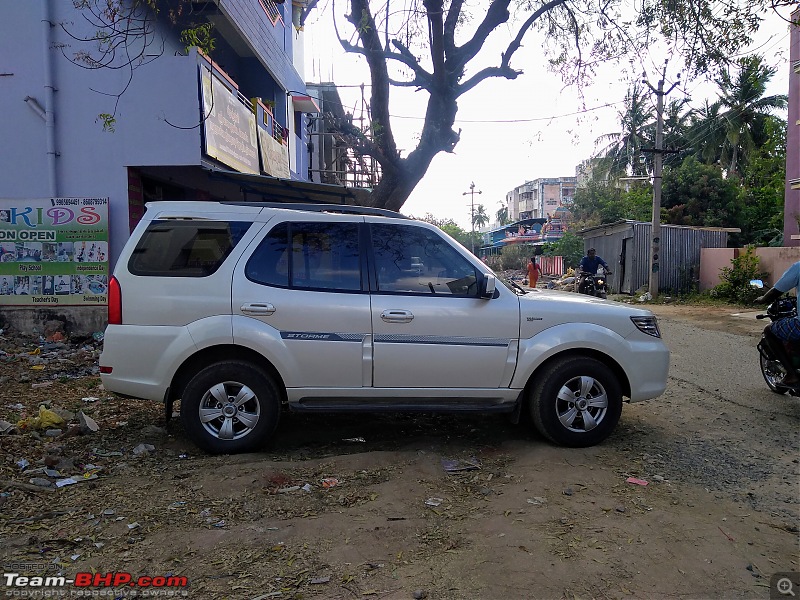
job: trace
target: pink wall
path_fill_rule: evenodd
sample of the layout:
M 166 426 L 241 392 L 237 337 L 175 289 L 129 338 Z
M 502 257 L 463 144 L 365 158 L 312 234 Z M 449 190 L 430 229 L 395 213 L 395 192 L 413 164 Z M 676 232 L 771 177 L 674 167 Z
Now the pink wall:
M 733 258 L 738 256 L 739 248 L 701 248 L 700 271 L 699 291 L 706 291 L 714 287 L 720 283 L 720 279 L 719 275 L 722 268 L 731 266 Z
M 745 249 L 733 248 L 703 248 L 701 251 L 699 288 L 701 292 L 708 290 L 720 283 L 719 273 L 723 267 L 731 267 L 732 259 Z M 764 247 L 756 248 L 755 252 L 758 257 L 761 270 L 767 272 L 766 283 L 771 286 L 791 264 L 800 260 L 800 247 Z

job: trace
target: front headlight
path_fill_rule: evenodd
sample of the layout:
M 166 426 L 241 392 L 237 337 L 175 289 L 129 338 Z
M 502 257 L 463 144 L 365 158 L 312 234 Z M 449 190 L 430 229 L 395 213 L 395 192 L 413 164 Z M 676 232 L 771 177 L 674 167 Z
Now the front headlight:
M 657 320 L 655 316 L 637 316 L 631 318 L 632 321 L 641 332 L 654 337 L 660 338 L 660 332 L 657 324 Z
M 598 285 L 602 285 L 604 284 L 604 280 L 602 279 L 598 279 L 597 282 Z

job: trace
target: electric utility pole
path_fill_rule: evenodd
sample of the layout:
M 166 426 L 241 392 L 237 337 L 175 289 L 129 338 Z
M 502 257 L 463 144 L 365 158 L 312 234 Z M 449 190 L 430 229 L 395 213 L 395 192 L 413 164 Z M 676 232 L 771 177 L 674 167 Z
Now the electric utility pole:
M 642 81 L 657 95 L 657 125 L 654 149 L 643 149 L 644 152 L 654 152 L 653 193 L 650 269 L 649 292 L 654 299 L 658 296 L 659 288 L 660 254 L 660 220 L 663 156 L 665 152 L 663 148 L 663 120 L 664 98 L 680 81 L 680 74 L 677 75 L 677 79 L 668 90 L 664 91 L 664 80 L 668 61 L 665 61 L 661 78 L 658 82 L 658 87 L 654 88 L 644 77 Z
M 473 254 L 475 254 L 474 239 L 475 230 L 474 226 L 475 222 L 474 201 L 474 194 L 481 194 L 483 191 L 475 191 L 475 185 L 473 181 L 470 185 L 470 190 L 467 192 L 463 192 L 461 196 L 468 195 L 472 196 L 471 197 L 471 250 Z

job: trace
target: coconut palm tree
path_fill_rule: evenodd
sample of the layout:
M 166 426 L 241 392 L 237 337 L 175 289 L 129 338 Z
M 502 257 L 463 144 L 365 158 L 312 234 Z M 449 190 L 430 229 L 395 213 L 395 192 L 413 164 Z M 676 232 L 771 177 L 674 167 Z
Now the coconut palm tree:
M 655 127 L 653 106 L 646 91 L 636 83 L 626 95 L 624 102 L 624 110 L 618 113 L 621 127 L 621 131 L 600 136 L 596 141 L 597 145 L 605 144 L 597 156 L 601 158 L 600 170 L 612 177 L 622 177 L 626 175 L 645 176 L 649 173 L 651 161 L 641 149 L 653 146 Z
M 474 209 L 472 217 L 473 225 L 479 229 L 483 227 L 489 223 L 490 219 L 487 213 L 486 213 L 484 205 L 480 204 Z
M 787 96 L 783 95 L 764 96 L 768 82 L 776 74 L 776 69 L 766 64 L 760 55 L 752 55 L 741 58 L 737 61 L 738 73 L 732 75 L 729 70 L 723 71 L 717 81 L 721 95 L 718 103 L 724 110 L 721 115 L 726 133 L 726 140 L 723 149 L 723 158 L 726 159 L 728 176 L 741 176 L 741 162 L 746 162 L 749 154 L 756 146 L 755 138 L 760 136 L 761 130 L 764 126 L 764 117 L 770 114 L 773 109 L 787 107 Z
M 687 136 L 693 155 L 704 164 L 711 165 L 720 163 L 722 148 L 725 144 L 726 134 L 724 123 L 720 113 L 721 104 L 717 102 L 710 103 L 706 100 L 705 104 L 702 108 L 695 110 L 691 117 L 691 122 Z

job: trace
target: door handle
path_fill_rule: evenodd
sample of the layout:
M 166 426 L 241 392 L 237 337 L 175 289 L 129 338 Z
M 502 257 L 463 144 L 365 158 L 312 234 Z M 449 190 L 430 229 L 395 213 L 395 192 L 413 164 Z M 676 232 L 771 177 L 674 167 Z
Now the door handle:
M 391 323 L 408 323 L 412 321 L 414 317 L 413 313 L 407 310 L 393 309 L 386 309 L 381 314 L 381 318 L 384 322 Z
M 248 303 L 241 306 L 241 312 L 248 315 L 267 316 L 272 315 L 276 309 L 271 303 Z

